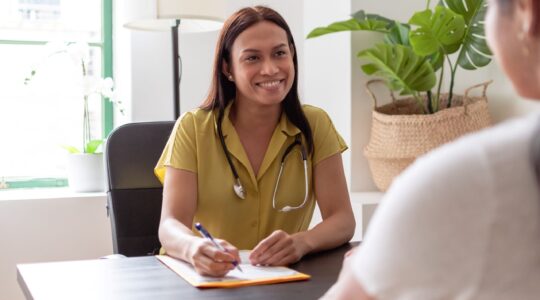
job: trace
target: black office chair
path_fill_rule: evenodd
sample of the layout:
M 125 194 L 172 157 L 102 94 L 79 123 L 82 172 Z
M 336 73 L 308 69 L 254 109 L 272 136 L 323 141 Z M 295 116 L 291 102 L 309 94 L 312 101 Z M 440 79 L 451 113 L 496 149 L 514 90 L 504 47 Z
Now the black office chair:
M 131 123 L 119 127 L 110 134 L 105 148 L 106 166 L 108 178 L 107 205 L 107 213 L 111 221 L 114 253 L 129 256 L 139 256 L 155 254 L 160 248 L 158 232 L 162 201 L 162 185 L 155 176 L 153 170 L 162 152 L 174 125 L 174 121 Z

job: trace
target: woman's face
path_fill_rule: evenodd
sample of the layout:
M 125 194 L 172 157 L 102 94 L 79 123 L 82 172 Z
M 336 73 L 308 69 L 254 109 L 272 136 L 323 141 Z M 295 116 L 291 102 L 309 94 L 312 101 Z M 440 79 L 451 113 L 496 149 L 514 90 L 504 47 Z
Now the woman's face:
M 516 90 L 521 96 L 529 98 L 540 98 L 538 85 L 536 56 L 531 47 L 531 37 L 527 35 L 523 28 L 522 12 L 516 3 L 520 0 L 511 1 L 508 8 L 500 4 L 500 0 L 489 0 L 488 11 L 485 21 L 485 27 L 488 43 L 494 55 L 494 57 L 512 82 Z
M 250 27 L 241 33 L 234 42 L 232 47 L 230 65 L 224 64 L 224 71 L 226 78 L 231 73 L 236 87 L 237 101 L 248 101 L 262 105 L 273 105 L 280 104 L 290 90 L 294 81 L 295 71 L 293 61 L 294 54 L 289 46 L 286 31 L 272 22 L 262 21 Z

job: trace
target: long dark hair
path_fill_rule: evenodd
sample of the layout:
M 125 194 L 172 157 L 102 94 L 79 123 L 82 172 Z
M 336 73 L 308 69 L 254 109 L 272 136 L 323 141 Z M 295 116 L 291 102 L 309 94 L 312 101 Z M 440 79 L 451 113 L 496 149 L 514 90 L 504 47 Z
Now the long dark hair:
M 292 34 L 288 25 L 281 15 L 272 9 L 262 6 L 242 8 L 226 20 L 220 33 L 216 47 L 213 69 L 212 80 L 207 98 L 202 104 L 200 108 L 208 110 L 218 109 L 218 134 L 222 135 L 221 130 L 221 125 L 224 115 L 224 111 L 226 107 L 236 96 L 236 89 L 235 84 L 227 79 L 222 71 L 223 62 L 224 60 L 231 66 L 231 52 L 233 44 L 237 37 L 246 29 L 262 21 L 268 21 L 274 23 L 285 31 L 287 35 L 289 46 L 294 54 L 293 61 L 295 72 L 294 80 L 290 90 L 281 104 L 282 109 L 289 121 L 293 123 L 301 131 L 305 138 L 307 145 L 307 149 L 311 153 L 313 149 L 313 141 L 311 129 L 302 109 L 297 90 L 298 82 L 298 65 L 295 45 Z

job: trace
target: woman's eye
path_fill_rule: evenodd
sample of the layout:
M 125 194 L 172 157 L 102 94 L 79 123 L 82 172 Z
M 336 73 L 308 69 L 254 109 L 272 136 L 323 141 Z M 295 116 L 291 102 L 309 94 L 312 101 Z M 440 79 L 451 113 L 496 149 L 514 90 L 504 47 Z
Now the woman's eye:
M 281 51 L 277 51 L 275 55 L 278 56 L 283 56 L 287 54 L 286 51 L 280 50 Z
M 250 56 L 246 58 L 246 61 L 251 62 L 258 60 L 258 57 L 256 56 Z

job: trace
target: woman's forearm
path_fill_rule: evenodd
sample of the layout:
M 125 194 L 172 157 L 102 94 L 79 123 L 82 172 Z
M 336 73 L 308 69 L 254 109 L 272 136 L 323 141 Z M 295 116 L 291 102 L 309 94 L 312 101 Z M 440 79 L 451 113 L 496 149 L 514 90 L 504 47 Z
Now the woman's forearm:
M 190 250 L 195 241 L 200 238 L 193 235 L 192 231 L 179 221 L 173 218 L 168 218 L 161 223 L 159 229 L 159 238 L 161 243 L 168 255 L 190 262 Z
M 353 213 L 345 210 L 336 213 L 323 220 L 323 221 L 310 230 L 304 232 L 300 232 L 293 235 L 293 238 L 297 240 L 302 246 L 304 254 L 330 249 L 341 245 L 349 241 L 353 237 L 356 225 Z

